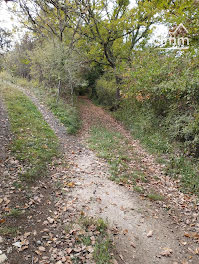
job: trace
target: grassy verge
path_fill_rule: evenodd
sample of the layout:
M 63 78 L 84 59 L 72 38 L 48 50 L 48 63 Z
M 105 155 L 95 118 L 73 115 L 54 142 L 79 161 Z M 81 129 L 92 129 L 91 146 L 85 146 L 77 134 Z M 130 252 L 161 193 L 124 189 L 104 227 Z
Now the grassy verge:
M 80 122 L 77 109 L 76 108 L 66 104 L 63 100 L 64 99 L 60 99 L 57 103 L 55 97 L 49 95 L 49 97 L 47 103 L 48 107 L 50 108 L 53 113 L 60 121 L 66 128 L 68 133 L 71 134 L 76 134 L 79 130 L 81 125 Z
M 176 142 L 169 139 L 167 135 L 166 127 L 160 127 L 161 120 L 157 120 L 151 112 L 144 110 L 144 114 L 140 109 L 133 108 L 129 106 L 130 107 L 124 107 L 118 110 L 114 115 L 118 120 L 122 121 L 127 128 L 131 131 L 133 137 L 140 140 L 140 141 L 147 149 L 151 153 L 157 155 L 157 161 L 166 164 L 165 174 L 170 175 L 172 177 L 179 178 L 181 183 L 181 189 L 185 192 L 190 192 L 199 195 L 199 175 L 198 177 L 199 167 L 198 160 L 192 157 L 188 157 L 184 155 L 182 150 L 180 144 Z
M 48 163 L 58 154 L 58 143 L 57 138 L 55 134 L 44 120 L 41 114 L 33 103 L 21 92 L 15 88 L 4 83 L 1 83 L 1 91 L 6 104 L 12 131 L 14 135 L 13 141 L 11 145 L 11 149 L 16 158 L 24 164 L 26 169 L 21 175 L 22 175 L 24 179 L 31 181 L 38 177 L 42 176 L 45 174 Z
M 109 163 L 110 167 L 111 179 L 117 182 L 117 183 L 132 184 L 135 190 L 139 192 L 143 192 L 142 188 L 138 186 L 140 182 L 147 182 L 148 180 L 147 175 L 140 168 L 136 168 L 132 169 L 128 164 L 131 159 L 128 153 L 133 151 L 132 147 L 128 144 L 127 140 L 119 133 L 117 133 L 106 128 L 101 125 L 92 127 L 89 140 L 89 147 L 97 152 L 98 156 L 104 159 Z M 133 158 L 139 163 L 139 158 L 135 154 Z
M 61 98 L 57 101 L 57 91 L 54 89 L 47 89 L 40 84 L 36 81 L 30 81 L 30 82 L 23 78 L 14 78 L 7 73 L 6 72 L 2 72 L 0 76 L 3 79 L 18 85 L 27 89 L 31 89 L 32 92 L 46 104 L 53 113 L 60 121 L 66 128 L 67 132 L 70 134 L 76 134 L 79 130 L 81 126 L 81 122 L 80 122 L 78 110 L 76 106 L 72 106 L 69 99 L 68 100 Z

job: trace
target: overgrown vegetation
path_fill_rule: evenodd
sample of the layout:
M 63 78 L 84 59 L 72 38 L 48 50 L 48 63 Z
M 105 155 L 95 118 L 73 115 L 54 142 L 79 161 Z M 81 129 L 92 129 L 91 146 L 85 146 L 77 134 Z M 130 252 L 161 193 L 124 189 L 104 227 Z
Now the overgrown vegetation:
M 1 91 L 6 104 L 12 131 L 14 137 L 11 145 L 11 149 L 13 153 L 19 161 L 23 163 L 26 169 L 21 175 L 25 180 L 32 181 L 39 177 L 45 175 L 47 165 L 51 162 L 52 158 L 58 155 L 58 144 L 57 137 L 48 125 L 44 120 L 41 114 L 34 104 L 21 92 L 17 89 L 10 85 L 1 82 Z
M 125 74 L 126 78 L 124 82 L 124 98 L 119 109 L 114 113 L 115 117 L 122 121 L 131 132 L 133 136 L 138 138 L 147 146 L 150 151 L 163 155 L 167 164 L 167 173 L 172 176 L 180 176 L 183 188 L 194 193 L 199 193 L 198 160 L 198 109 L 199 105 L 198 96 L 198 77 L 199 70 L 197 66 L 198 57 L 187 54 L 181 55 L 180 57 L 175 54 L 161 54 L 154 51 L 148 52 L 137 52 L 137 57 L 139 64 L 135 59 L 135 63 L 129 71 Z

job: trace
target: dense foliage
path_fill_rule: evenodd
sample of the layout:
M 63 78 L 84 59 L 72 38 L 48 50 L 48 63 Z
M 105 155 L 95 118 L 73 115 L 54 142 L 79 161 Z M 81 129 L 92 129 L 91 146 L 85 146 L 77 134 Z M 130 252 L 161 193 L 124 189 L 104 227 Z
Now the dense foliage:
M 184 148 L 185 153 L 199 156 L 199 128 L 198 123 L 199 111 L 199 84 L 198 80 L 199 72 L 198 64 L 199 60 L 198 56 L 187 53 L 179 55 L 175 53 L 165 54 L 152 50 L 146 51 L 137 51 L 134 55 L 134 61 L 131 68 L 124 70 L 123 94 L 124 98 L 123 103 L 129 105 L 129 108 L 132 108 L 132 114 L 137 115 L 137 112 L 145 113 L 148 118 L 145 125 L 145 129 L 157 129 L 162 130 L 172 139 L 174 139 L 184 144 L 185 150 Z

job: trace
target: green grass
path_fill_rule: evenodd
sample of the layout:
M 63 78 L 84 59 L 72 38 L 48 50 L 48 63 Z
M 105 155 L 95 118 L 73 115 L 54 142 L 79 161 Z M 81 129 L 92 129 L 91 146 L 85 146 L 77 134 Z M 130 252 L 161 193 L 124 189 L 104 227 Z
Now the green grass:
M 100 241 L 99 239 L 97 243 L 96 243 L 93 255 L 94 259 L 96 263 L 97 264 L 107 264 L 112 263 L 111 260 L 110 252 L 109 252 L 111 245 L 112 245 L 110 240 L 108 239 L 101 239 Z
M 80 222 L 86 230 L 91 226 L 95 227 L 95 230 L 99 232 L 98 236 L 96 237 L 96 241 L 94 247 L 93 257 L 95 261 L 96 264 L 110 264 L 112 259 L 111 254 L 111 252 L 113 248 L 112 241 L 109 236 L 107 232 L 108 226 L 107 228 L 107 223 L 102 219 L 101 218 L 97 219 L 92 218 L 83 216 L 82 218 L 81 216 Z M 81 242 L 83 242 L 87 246 L 91 244 L 91 240 L 89 236 L 84 236 L 81 238 Z
M 47 103 L 50 109 L 53 113 L 60 121 L 66 128 L 68 133 L 71 134 L 76 134 L 79 130 L 81 126 L 80 120 L 79 119 L 78 112 L 76 108 L 66 104 L 61 98 L 57 103 L 55 98 L 49 98 L 48 103 Z
M 25 165 L 27 169 L 26 172 L 22 173 L 23 178 L 30 181 L 34 180 L 39 177 L 45 175 L 47 168 L 48 163 L 50 163 L 53 157 L 57 156 L 58 152 L 58 141 L 56 135 L 45 121 L 43 117 L 34 104 L 21 92 L 12 86 L 5 84 L 1 83 L 1 91 L 6 104 L 8 114 L 12 132 L 14 136 L 11 146 L 11 150 L 17 159 Z
M 147 176 L 140 170 L 134 169 L 134 171 L 129 167 L 128 163 L 130 160 L 129 156 L 128 151 L 134 151 L 129 145 L 127 140 L 119 133 L 112 131 L 101 125 L 99 125 L 91 128 L 89 140 L 88 140 L 90 148 L 96 151 L 98 156 L 106 160 L 110 164 L 111 179 L 117 182 L 130 183 L 134 185 L 139 181 L 144 182 L 148 182 Z M 139 162 L 139 157 L 137 157 L 136 152 L 133 158 Z
M 118 133 L 111 131 L 101 125 L 92 127 L 89 140 L 89 147 L 92 149 L 97 151 L 98 156 L 109 162 L 112 179 L 116 181 L 120 181 L 124 175 L 126 171 L 127 167 L 127 162 L 128 158 L 126 152 L 127 154 L 127 150 L 126 148 L 127 144 L 122 144 L 122 141 L 125 140 L 120 133 Z
M 22 210 L 15 208 L 11 209 L 10 212 L 5 216 L 16 218 L 20 217 L 23 213 Z
M 111 239 L 110 238 L 108 230 L 108 225 L 104 220 L 100 218 L 98 219 L 91 217 L 83 215 L 80 216 L 80 217 L 72 222 L 68 223 L 66 227 L 65 228 L 65 234 L 72 236 L 75 243 L 72 247 L 78 247 L 83 245 L 87 247 L 90 246 L 92 249 L 92 258 L 95 262 L 97 264 L 111 264 L 112 262 L 112 258 L 113 244 Z M 78 256 L 74 256 L 72 260 L 74 264 L 75 263 L 80 263 L 81 261 Z M 75 236 L 75 241 L 74 239 Z
M 76 134 L 79 130 L 81 127 L 81 123 L 79 118 L 79 114 L 76 102 L 76 98 L 74 99 L 75 103 L 74 107 L 71 105 L 70 100 L 72 98 L 63 98 L 61 97 L 57 102 L 57 90 L 55 89 L 45 87 L 37 81 L 36 80 L 28 81 L 27 79 L 14 77 L 14 78 L 6 72 L 1 72 L 0 76 L 2 79 L 20 86 L 28 90 L 31 89 L 32 91 L 36 96 L 38 98 L 48 106 L 53 113 L 60 121 L 66 128 L 67 132 L 70 134 Z
M 163 201 L 164 199 L 165 198 L 161 195 L 157 193 L 154 192 L 152 193 L 147 194 L 147 196 L 150 200 L 157 201 Z
M 6 236 L 11 235 L 12 236 L 16 235 L 18 229 L 15 227 L 10 227 L 4 226 L 6 227 L 0 227 L 0 235 Z
M 134 186 L 134 190 L 139 193 L 141 194 L 145 192 L 144 191 L 142 187 L 138 186 Z
M 133 137 L 140 140 L 140 141 L 147 149 L 151 153 L 157 155 L 157 162 L 166 164 L 165 174 L 167 174 L 175 178 L 179 178 L 181 183 L 181 190 L 185 192 L 190 192 L 199 195 L 199 167 L 198 160 L 191 158 L 185 156 L 181 148 L 180 144 L 174 141 L 170 140 L 167 134 L 166 128 L 160 126 L 161 120 L 158 120 L 151 112 L 146 110 L 136 109 L 136 106 L 129 105 L 118 110 L 114 115 L 117 119 L 123 122 L 126 128 L 130 130 Z

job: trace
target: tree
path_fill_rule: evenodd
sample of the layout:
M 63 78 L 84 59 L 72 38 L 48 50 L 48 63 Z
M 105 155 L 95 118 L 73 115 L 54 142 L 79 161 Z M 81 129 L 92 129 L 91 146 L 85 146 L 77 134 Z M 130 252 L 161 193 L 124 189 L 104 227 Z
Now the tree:
M 83 50 L 85 55 L 91 63 L 100 64 L 106 67 L 111 68 L 114 73 L 117 85 L 116 90 L 116 96 L 119 101 L 120 97 L 120 89 L 121 77 L 119 73 L 119 69 L 123 61 L 129 62 L 133 50 L 145 40 L 149 36 L 152 25 L 161 20 L 162 12 L 171 1 L 147 0 L 137 0 L 135 5 L 131 8 L 129 0 L 74 0 L 70 1 L 54 0 L 19 0 L 20 10 L 21 14 L 25 16 L 27 20 L 23 19 L 23 23 L 36 34 L 45 37 L 53 39 L 55 37 L 61 42 L 66 43 L 67 39 L 67 32 L 71 31 L 70 38 L 71 36 L 69 47 L 78 53 Z
M 8 52 L 5 57 L 5 67 L 14 75 L 15 75 L 30 79 L 30 59 L 29 52 L 32 51 L 32 50 L 34 46 L 34 42 L 32 38 L 26 33 L 20 43 L 16 43 L 14 49 Z
M 70 10 L 69 5 L 60 4 L 64 1 L 58 1 L 48 0 L 44 1 L 40 0 L 27 0 L 29 1 L 22 0 L 18 0 L 20 9 L 15 11 L 16 14 L 20 15 L 23 26 L 32 31 L 37 35 L 48 38 L 52 38 L 56 37 L 61 43 L 63 40 L 65 28 L 70 28 L 69 20 L 70 22 Z
M 132 8 L 129 7 L 130 3 L 128 0 L 106 1 L 108 0 L 76 0 L 76 14 L 81 17 L 81 23 L 77 30 L 80 42 L 90 56 L 91 61 L 102 64 L 106 66 L 111 67 L 115 75 L 116 83 L 117 83 L 116 96 L 119 100 L 120 96 L 120 88 L 121 78 L 118 73 L 118 66 L 122 60 L 128 61 L 133 49 L 149 35 L 151 26 L 160 18 L 159 14 L 161 6 L 157 3 L 160 1 L 136 1 L 136 6 Z
M 11 47 L 11 38 L 12 34 L 9 30 L 3 29 L 5 28 L 0 27 L 0 54 L 1 54 L 6 51 Z

